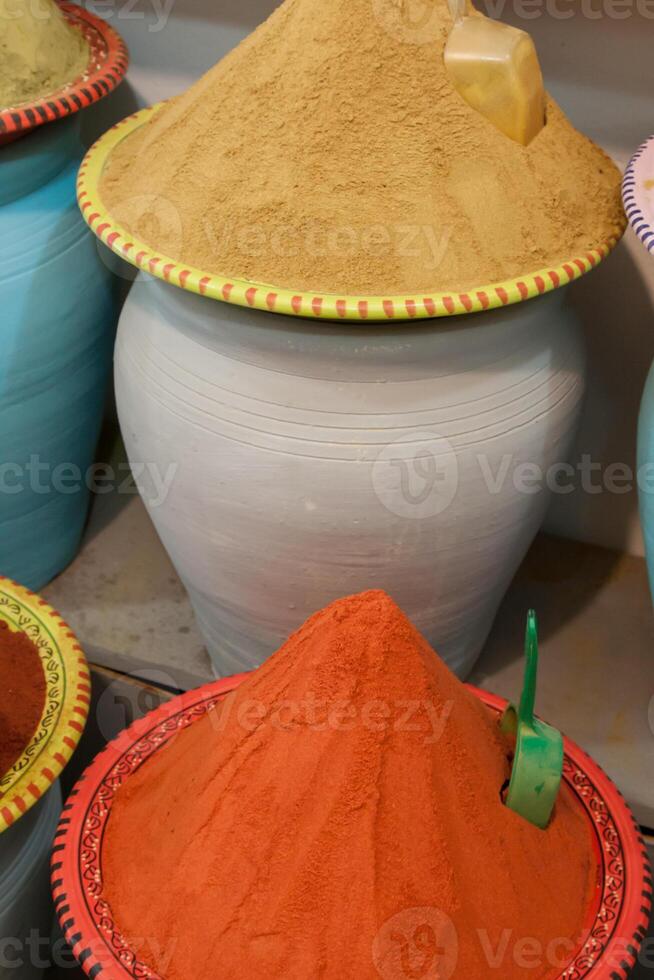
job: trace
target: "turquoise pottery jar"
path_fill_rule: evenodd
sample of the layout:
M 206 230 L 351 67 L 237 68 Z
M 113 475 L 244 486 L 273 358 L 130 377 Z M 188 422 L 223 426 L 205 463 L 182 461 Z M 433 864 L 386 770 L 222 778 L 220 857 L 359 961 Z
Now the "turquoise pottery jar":
M 115 281 L 78 211 L 75 192 L 76 174 L 83 152 L 79 136 L 79 115 L 39 128 L 21 139 L 0 147 L 0 316 L 2 343 L 0 358 L 0 572 L 35 590 L 45 585 L 73 559 L 79 546 L 89 500 L 89 476 L 101 424 L 116 321 Z
M 654 596 L 654 494 L 651 488 L 651 471 L 654 467 L 654 365 L 650 368 L 641 403 L 638 430 L 638 469 L 641 476 L 639 490 L 639 499 L 640 515 L 645 547 L 651 592 Z
M 642 144 L 631 160 L 625 174 L 623 184 L 623 199 L 626 213 L 633 230 L 644 246 L 654 258 L 654 135 Z M 649 372 L 641 404 L 638 431 L 638 460 L 640 512 L 651 590 L 654 598 L 654 492 L 652 488 L 652 474 L 654 470 L 654 363 Z

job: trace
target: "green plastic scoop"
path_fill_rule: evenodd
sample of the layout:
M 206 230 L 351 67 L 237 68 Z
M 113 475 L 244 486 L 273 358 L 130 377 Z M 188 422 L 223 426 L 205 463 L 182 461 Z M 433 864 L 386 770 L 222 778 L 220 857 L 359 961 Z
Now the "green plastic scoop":
M 502 732 L 516 736 L 515 757 L 506 802 L 508 807 L 539 828 L 545 829 L 549 823 L 559 791 L 562 776 L 564 752 L 562 736 L 557 730 L 534 717 L 538 664 L 538 643 L 536 613 L 532 610 L 528 613 L 525 643 L 526 666 L 524 684 L 519 709 L 512 703 L 506 710 L 501 721 Z

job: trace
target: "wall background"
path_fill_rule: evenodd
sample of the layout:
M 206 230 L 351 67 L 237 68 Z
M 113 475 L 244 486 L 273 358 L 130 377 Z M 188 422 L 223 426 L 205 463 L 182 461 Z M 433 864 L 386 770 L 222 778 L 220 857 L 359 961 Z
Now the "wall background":
M 622 168 L 642 141 L 654 132 L 654 2 L 647 0 L 565 0 L 505 0 L 486 0 L 490 11 L 531 32 L 536 39 L 548 87 L 577 126 L 602 145 Z M 616 253 L 600 269 L 571 288 L 584 322 L 589 361 L 589 389 L 581 428 L 572 459 L 573 464 L 585 454 L 604 467 L 621 462 L 635 470 L 636 427 L 640 397 L 649 366 L 654 358 L 654 263 L 630 231 Z M 86 6 L 115 23 L 130 47 L 132 63 L 128 82 L 99 106 L 85 135 L 90 141 L 111 123 L 137 108 L 179 92 L 215 63 L 278 5 L 274 0 L 135 0 L 87 0 Z M 636 492 L 589 494 L 580 489 L 554 500 L 546 526 L 556 534 L 642 554 Z

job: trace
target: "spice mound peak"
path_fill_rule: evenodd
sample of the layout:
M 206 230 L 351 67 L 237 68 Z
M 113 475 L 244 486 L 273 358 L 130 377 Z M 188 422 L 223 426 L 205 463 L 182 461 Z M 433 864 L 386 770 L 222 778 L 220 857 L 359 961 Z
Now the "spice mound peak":
M 576 131 L 551 98 L 547 103 L 547 124 L 527 148 L 513 141 L 473 108 L 455 91 L 443 59 L 452 20 L 447 0 L 426 0 L 418 18 L 396 0 L 285 0 L 264 24 L 183 94 L 167 103 L 111 151 L 100 186 L 103 210 L 130 235 L 175 262 L 212 274 L 288 289 L 355 296 L 463 291 L 558 267 L 620 235 L 624 229 L 619 170 L 597 146 Z
M 0 0 L 0 108 L 11 107 L 48 94 L 77 79 L 86 69 L 89 57 L 88 43 L 81 32 L 70 25 L 54 0 Z
M 103 852 L 103 895 L 122 934 L 152 937 L 144 956 L 150 967 L 168 980 L 221 976 L 242 980 L 258 976 L 289 980 L 401 977 L 401 958 L 440 957 L 443 972 L 414 973 L 480 980 L 489 976 L 488 954 L 499 949 L 502 980 L 517 980 L 525 974 L 502 939 L 507 927 L 517 937 L 534 937 L 546 948 L 553 938 L 577 938 L 596 883 L 589 828 L 567 793 L 562 794 L 549 829 L 541 832 L 503 806 L 499 792 L 509 773 L 508 749 L 494 717 L 448 670 L 392 600 L 382 592 L 369 592 L 337 601 L 314 616 L 217 708 L 184 730 L 136 771 L 118 792 L 109 818 Z M 422 951 L 411 943 L 416 930 L 429 939 Z M 530 976 L 543 977 L 553 972 L 546 962 Z

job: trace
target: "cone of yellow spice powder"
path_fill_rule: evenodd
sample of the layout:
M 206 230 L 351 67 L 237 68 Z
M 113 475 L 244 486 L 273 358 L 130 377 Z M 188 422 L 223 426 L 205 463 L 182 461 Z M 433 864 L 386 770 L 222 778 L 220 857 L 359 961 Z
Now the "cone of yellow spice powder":
M 77 79 L 86 69 L 90 53 L 88 43 L 81 32 L 70 25 L 59 7 L 53 0 L 0 0 L 0 108 L 9 108 L 50 94 Z
M 410 0 L 285 0 L 265 23 L 185 93 L 167 103 L 112 151 L 101 181 L 101 198 L 114 220 L 159 253 L 210 273 L 276 285 L 281 288 L 357 295 L 469 289 L 557 266 L 620 235 L 624 229 L 619 170 L 597 146 L 576 131 L 555 103 L 548 98 L 546 126 L 527 148 L 515 143 L 474 110 L 453 89 L 442 58 L 452 21 L 446 0 L 427 0 L 418 23 Z

